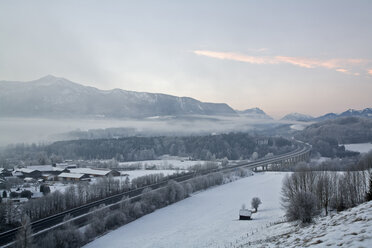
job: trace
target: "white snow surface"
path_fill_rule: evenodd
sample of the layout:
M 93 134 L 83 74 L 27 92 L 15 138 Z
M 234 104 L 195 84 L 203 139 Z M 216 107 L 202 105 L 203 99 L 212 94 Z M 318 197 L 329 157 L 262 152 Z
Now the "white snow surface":
M 360 143 L 356 144 L 344 144 L 346 150 L 359 152 L 362 153 L 366 153 L 372 150 L 372 143 Z
M 372 201 L 370 201 L 348 210 L 338 213 L 334 213 L 326 217 L 323 217 L 315 220 L 315 223 L 302 227 L 297 223 L 284 223 L 273 225 L 265 229 L 247 237 L 233 242 L 235 246 L 226 246 L 229 247 L 284 247 L 288 248 L 297 247 L 346 247 L 351 248 L 372 247 Z
M 298 124 L 294 124 L 290 126 L 290 128 L 295 130 L 302 131 L 304 129 L 305 129 L 306 126 L 304 125 Z
M 270 172 L 266 173 L 261 173 L 201 192 L 193 195 L 186 199 L 174 204 L 156 211 L 105 235 L 86 245 L 85 248 L 112 247 L 163 248 L 186 247 L 223 247 L 248 232 L 252 232 L 258 228 L 263 228 L 270 223 L 281 219 L 284 213 L 280 205 L 280 194 L 282 179 L 286 173 L 280 172 Z M 258 212 L 252 215 L 253 220 L 249 221 L 239 221 L 239 210 L 244 202 L 249 208 L 251 199 L 256 196 L 262 200 L 262 204 L 259 208 Z

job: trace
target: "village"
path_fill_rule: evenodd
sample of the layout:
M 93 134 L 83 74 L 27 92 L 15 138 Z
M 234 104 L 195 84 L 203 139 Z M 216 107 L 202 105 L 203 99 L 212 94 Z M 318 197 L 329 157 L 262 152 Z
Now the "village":
M 97 168 L 79 168 L 76 164 L 69 162 L 62 163 L 57 163 L 50 165 L 33 165 L 10 169 L 2 168 L 0 170 L 0 196 L 3 202 L 21 203 L 32 199 L 39 198 L 46 194 L 56 190 L 62 191 L 69 185 L 81 182 L 90 182 L 98 178 L 107 177 L 116 177 L 125 178 L 129 175 L 124 173 L 122 174 L 116 170 Z

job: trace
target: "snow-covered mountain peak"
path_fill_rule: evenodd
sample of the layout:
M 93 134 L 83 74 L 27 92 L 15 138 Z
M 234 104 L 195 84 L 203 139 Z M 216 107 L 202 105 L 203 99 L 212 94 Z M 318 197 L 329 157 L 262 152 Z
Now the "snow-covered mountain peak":
M 282 118 L 282 120 L 297 121 L 301 121 L 306 122 L 310 121 L 314 119 L 315 118 L 309 115 L 302 114 L 300 113 L 294 112 L 289 114 L 288 114 Z

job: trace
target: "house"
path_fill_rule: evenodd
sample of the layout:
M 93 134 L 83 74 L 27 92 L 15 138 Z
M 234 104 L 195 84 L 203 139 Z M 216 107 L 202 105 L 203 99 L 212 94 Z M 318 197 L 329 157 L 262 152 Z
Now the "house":
M 14 171 L 13 175 L 21 178 L 25 178 L 27 177 L 36 179 L 53 180 L 58 175 L 63 172 L 68 172 L 68 170 L 64 167 L 59 167 L 51 165 L 31 165 L 33 166 L 28 166 L 24 168 L 19 168 Z
M 57 176 L 60 181 L 78 181 L 89 180 L 90 176 L 86 174 L 74 173 L 68 173 L 64 172 Z
M 256 138 L 256 144 L 259 145 L 268 145 L 269 141 L 268 138 Z
M 12 173 L 13 170 L 10 169 L 0 168 L 0 177 L 11 177 L 13 176 Z
M 46 173 L 42 173 L 41 178 L 42 181 L 52 181 L 56 180 L 57 176 L 57 175 Z
M 32 178 L 37 179 L 41 177 L 41 171 L 35 169 L 23 168 L 19 168 L 21 169 L 16 169 L 14 174 L 12 175 L 15 175 L 21 178 Z

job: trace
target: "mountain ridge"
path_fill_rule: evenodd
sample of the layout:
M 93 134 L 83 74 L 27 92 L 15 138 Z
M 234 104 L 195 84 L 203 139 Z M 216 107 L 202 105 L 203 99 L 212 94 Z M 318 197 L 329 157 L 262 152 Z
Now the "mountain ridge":
M 251 108 L 243 110 L 235 110 L 240 116 L 253 117 L 251 118 L 260 119 L 268 119 L 272 120 L 273 118 L 265 113 L 263 110 L 257 107 L 253 108 Z
M 309 115 L 302 114 L 300 113 L 294 112 L 289 114 L 288 114 L 281 118 L 281 120 L 293 121 L 297 121 L 308 122 L 313 120 L 315 118 Z
M 6 106 L 0 109 L 0 116 L 64 116 L 73 117 L 75 116 L 132 118 L 171 115 L 238 115 L 231 107 L 225 103 L 218 103 L 202 102 L 190 97 L 181 97 L 158 93 L 153 93 L 130 91 L 120 89 L 104 90 L 89 86 L 82 85 L 63 78 L 48 75 L 39 79 L 27 82 L 7 81 L 0 81 L 0 106 Z

